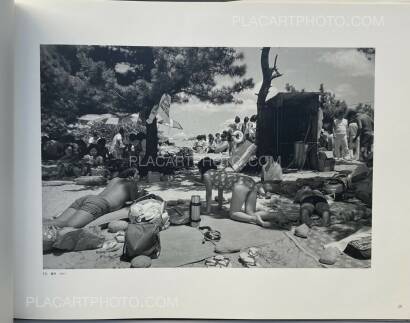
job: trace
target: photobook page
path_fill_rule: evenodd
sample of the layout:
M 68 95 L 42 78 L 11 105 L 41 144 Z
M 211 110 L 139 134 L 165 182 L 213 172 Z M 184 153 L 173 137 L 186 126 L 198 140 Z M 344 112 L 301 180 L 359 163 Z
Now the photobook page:
M 2 179 L 0 186 L 0 202 L 1 206 L 0 217 L 0 253 L 1 257 L 0 266 L 0 297 L 4 300 L 0 305 L 0 321 L 11 320 L 13 313 L 13 307 L 12 296 L 13 292 L 12 275 L 12 267 L 13 251 L 10 242 L 13 239 L 12 234 L 12 182 L 13 156 L 12 152 L 13 130 L 12 124 L 13 116 L 13 46 L 14 43 L 13 36 L 14 17 L 12 1 L 3 1 L 0 5 L 0 107 L 0 144 L 1 148 L 0 159 L 0 176 Z
M 43 1 L 17 1 L 16 8 L 14 227 L 15 316 L 20 318 L 59 319 L 170 318 L 275 319 L 381 319 L 409 317 L 408 209 L 405 165 L 408 111 L 405 107 L 410 47 L 402 40 L 409 25 L 407 5 L 326 4 L 254 2 L 212 3 L 166 3 L 105 1 Z

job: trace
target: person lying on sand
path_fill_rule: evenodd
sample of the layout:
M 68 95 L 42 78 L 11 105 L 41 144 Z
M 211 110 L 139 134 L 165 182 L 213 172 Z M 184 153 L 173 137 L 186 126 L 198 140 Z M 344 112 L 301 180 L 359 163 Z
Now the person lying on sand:
M 256 224 L 265 227 L 271 227 L 269 220 L 276 221 L 278 216 L 266 211 L 256 211 L 256 205 L 257 195 L 260 194 L 264 195 L 267 192 L 273 192 L 278 184 L 278 181 L 271 181 L 257 182 L 251 177 L 244 174 L 238 173 L 229 168 L 218 170 L 212 159 L 206 157 L 197 164 L 200 171 L 202 180 L 205 184 L 206 190 L 206 212 L 208 215 L 211 211 L 212 189 L 218 189 L 218 199 L 219 209 L 222 209 L 223 193 L 224 190 L 232 190 L 232 196 L 230 208 L 230 215 L 231 219 L 238 221 Z M 245 206 L 245 211 L 241 211 L 243 206 Z
M 324 194 L 317 190 L 312 190 L 309 186 L 305 186 L 298 190 L 295 197 L 295 203 L 300 203 L 300 222 L 310 226 L 312 222 L 311 218 L 314 213 L 318 214 L 322 219 L 322 226 L 329 226 L 330 220 L 330 211 L 328 202 Z
M 262 210 L 258 211 L 256 207 L 257 198 L 258 194 L 264 195 L 268 192 L 273 192 L 277 183 L 273 182 L 256 182 L 250 178 L 246 179 L 242 176 L 234 184 L 232 190 L 232 198 L 229 212 L 230 218 L 237 221 L 250 223 L 259 225 L 263 227 L 271 227 L 273 222 L 280 224 L 281 220 L 277 214 Z M 244 205 L 244 211 L 242 209 Z
M 44 222 L 43 226 L 43 249 L 46 244 L 49 247 L 52 241 L 44 241 L 50 239 L 50 235 L 45 232 L 52 227 L 57 228 L 56 230 L 61 232 L 60 229 L 68 227 L 73 228 L 82 228 L 94 220 L 108 213 L 116 211 L 124 207 L 126 202 L 131 201 L 137 198 L 138 190 L 137 181 L 133 179 L 119 178 L 114 178 L 109 183 L 105 189 L 98 195 L 87 195 L 76 200 L 59 216 L 52 220 Z M 65 239 L 57 233 L 58 240 Z M 66 230 L 67 233 L 74 234 L 73 230 Z

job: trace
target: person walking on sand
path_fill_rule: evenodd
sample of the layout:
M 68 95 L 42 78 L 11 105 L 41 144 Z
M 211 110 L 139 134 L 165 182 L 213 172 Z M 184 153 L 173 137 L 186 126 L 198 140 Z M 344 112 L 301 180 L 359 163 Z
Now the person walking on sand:
M 347 139 L 348 127 L 348 123 L 344 116 L 344 110 L 340 110 L 335 113 L 335 117 L 333 126 L 334 140 L 334 146 L 335 158 L 346 158 L 348 155 L 348 146 Z

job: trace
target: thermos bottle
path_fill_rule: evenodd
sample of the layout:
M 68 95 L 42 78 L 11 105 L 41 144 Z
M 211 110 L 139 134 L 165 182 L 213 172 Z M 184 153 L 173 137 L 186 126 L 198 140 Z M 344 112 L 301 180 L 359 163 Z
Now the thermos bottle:
M 200 196 L 198 195 L 193 195 L 191 198 L 190 208 L 190 212 L 191 222 L 193 222 L 197 223 L 201 221 L 200 214 L 201 205 Z

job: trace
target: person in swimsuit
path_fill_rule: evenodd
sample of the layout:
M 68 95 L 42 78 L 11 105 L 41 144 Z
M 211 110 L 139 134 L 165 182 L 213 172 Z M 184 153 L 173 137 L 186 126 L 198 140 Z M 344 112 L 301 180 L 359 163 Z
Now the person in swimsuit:
M 105 189 L 99 195 L 87 195 L 78 199 L 71 204 L 61 215 L 54 219 L 49 223 L 61 227 L 70 227 L 79 228 L 83 227 L 94 220 L 105 214 L 121 209 L 127 201 L 131 201 L 136 198 L 138 191 L 137 183 L 134 179 L 118 178 L 114 178 L 109 183 Z
M 322 219 L 322 226 L 329 226 L 330 222 L 330 211 L 328 202 L 324 194 L 317 190 L 313 190 L 308 186 L 304 186 L 298 191 L 297 191 L 294 202 L 296 203 L 300 203 L 300 219 L 301 223 L 304 223 L 310 227 L 312 222 L 311 218 L 314 213 L 318 214 Z
M 208 215 L 211 211 L 212 189 L 218 189 L 218 208 L 222 209 L 223 193 L 224 190 L 232 190 L 232 196 L 229 214 L 231 219 L 242 222 L 256 224 L 265 227 L 271 227 L 271 221 L 278 221 L 276 215 L 266 211 L 258 211 L 256 208 L 257 194 L 263 194 L 274 191 L 276 182 L 271 181 L 261 182 L 257 182 L 251 177 L 243 174 L 237 173 L 227 168 L 222 170 L 216 169 L 215 165 L 208 159 L 206 163 L 202 160 L 198 165 L 206 188 L 206 212 Z M 241 210 L 245 206 L 244 212 Z
M 78 241 L 72 241 L 70 240 L 86 239 L 93 240 L 96 236 L 92 233 L 88 232 L 84 227 L 94 220 L 108 213 L 116 211 L 124 207 L 126 202 L 134 200 L 138 197 L 138 190 L 137 181 L 133 179 L 119 178 L 114 178 L 100 194 L 96 195 L 88 195 L 80 198 L 75 201 L 58 217 L 49 221 L 43 222 L 43 251 L 46 252 L 54 248 L 67 250 L 67 241 L 70 241 L 71 250 L 81 250 L 76 246 Z

